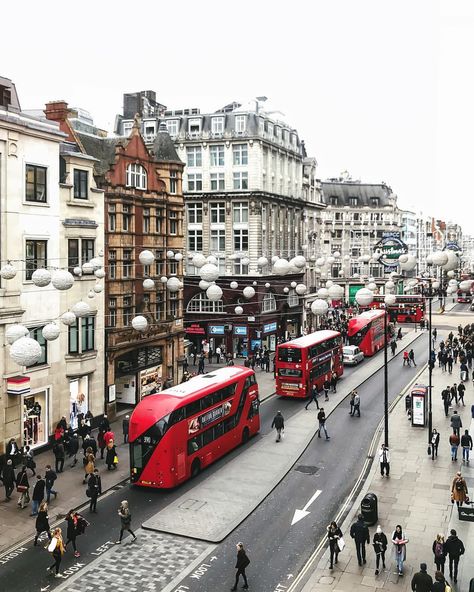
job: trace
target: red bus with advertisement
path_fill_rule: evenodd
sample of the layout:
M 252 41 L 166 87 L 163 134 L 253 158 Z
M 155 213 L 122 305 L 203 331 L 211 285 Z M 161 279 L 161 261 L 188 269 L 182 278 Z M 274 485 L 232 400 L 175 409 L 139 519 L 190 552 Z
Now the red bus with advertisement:
M 369 357 L 373 355 L 378 351 L 384 347 L 385 341 L 384 317 L 386 313 L 384 310 L 377 309 L 364 312 L 348 320 L 348 336 L 349 344 L 358 346 L 363 353 L 365 357 Z
M 162 391 L 158 394 L 148 396 L 138 403 L 131 416 L 129 429 L 131 484 L 155 488 L 172 488 L 197 474 L 204 468 L 257 433 L 260 427 L 258 387 L 254 372 L 247 367 L 231 366 L 192 378 L 186 382 Z
M 399 323 L 410 323 L 419 322 L 425 318 L 425 298 L 420 295 L 396 295 L 396 303 L 386 307 L 388 311 L 390 321 L 395 321 Z M 375 295 L 373 301 L 369 307 L 363 307 L 370 309 L 378 309 L 385 305 L 384 302 L 384 296 Z
M 471 303 L 472 301 L 472 294 L 470 291 L 466 291 L 458 290 L 457 295 L 457 302 L 460 303 Z
M 330 378 L 334 371 L 340 377 L 343 373 L 342 338 L 339 332 L 326 330 L 315 332 L 282 344 L 278 345 L 276 355 L 276 394 L 282 396 L 296 398 L 305 398 L 310 396 L 314 383 L 320 391 L 325 380 Z

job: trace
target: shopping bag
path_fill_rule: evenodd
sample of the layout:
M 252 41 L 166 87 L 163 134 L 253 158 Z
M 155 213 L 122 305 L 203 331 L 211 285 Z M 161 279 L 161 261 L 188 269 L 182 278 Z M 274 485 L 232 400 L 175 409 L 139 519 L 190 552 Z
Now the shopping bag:
M 57 538 L 55 537 L 53 537 L 50 542 L 48 546 L 48 552 L 52 553 L 56 548 L 57 542 Z
M 339 551 L 341 551 L 343 550 L 345 546 L 345 542 L 343 538 L 342 537 L 337 540 L 337 544 L 339 549 Z
M 115 457 L 114 455 L 113 464 L 118 464 L 118 456 L 116 455 Z
M 284 433 L 285 435 L 284 429 L 282 429 L 280 434 L 281 436 L 282 441 L 284 438 Z

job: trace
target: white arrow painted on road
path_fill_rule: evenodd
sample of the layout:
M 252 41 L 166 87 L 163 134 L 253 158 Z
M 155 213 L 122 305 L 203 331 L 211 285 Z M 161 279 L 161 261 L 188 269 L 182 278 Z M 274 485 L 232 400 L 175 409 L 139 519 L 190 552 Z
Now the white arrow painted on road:
M 305 517 L 311 512 L 307 511 L 309 507 L 319 496 L 322 492 L 321 490 L 317 490 L 306 504 L 303 509 L 303 510 L 296 509 L 292 520 L 291 525 L 293 525 Z

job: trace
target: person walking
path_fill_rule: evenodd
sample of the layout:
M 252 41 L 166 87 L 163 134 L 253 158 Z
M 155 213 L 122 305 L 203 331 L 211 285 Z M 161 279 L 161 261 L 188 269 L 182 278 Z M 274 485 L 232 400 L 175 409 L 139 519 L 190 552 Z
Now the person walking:
M 114 441 L 110 440 L 107 445 L 106 462 L 108 470 L 116 470 L 118 462 L 118 458 Z
M 325 397 L 325 401 L 329 401 L 329 393 L 331 385 L 330 381 L 327 379 L 326 379 L 323 384 L 323 388 Z
M 126 443 L 128 442 L 129 426 L 129 424 L 130 420 L 129 415 L 126 415 L 122 422 L 123 442 Z
M 411 588 L 413 592 L 432 592 L 433 581 L 431 576 L 427 572 L 427 567 L 426 563 L 420 563 L 420 571 L 414 574 L 411 583 Z
M 382 565 L 384 570 L 386 568 L 385 561 L 385 554 L 388 544 L 387 538 L 380 525 L 378 525 L 375 533 L 373 539 L 373 545 L 376 556 L 376 564 L 375 575 L 379 575 L 380 561 L 382 559 Z
M 276 429 L 277 436 L 276 437 L 276 442 L 280 442 L 282 436 L 282 432 L 284 429 L 284 419 L 280 411 L 277 411 L 277 412 L 272 422 L 271 427 Z
M 131 524 L 132 516 L 129 509 L 128 501 L 122 501 L 118 512 L 121 522 L 121 527 L 119 539 L 115 543 L 120 545 L 123 537 L 123 532 L 126 531 L 130 532 L 134 538 L 131 540 L 135 541 L 137 537 L 131 529 Z
M 458 384 L 454 383 L 450 390 L 450 401 L 452 406 L 453 400 L 458 406 L 458 392 L 457 385 Z
M 104 435 L 106 432 L 99 429 L 97 437 L 97 443 L 100 450 L 101 455 L 100 458 L 103 459 L 106 446 Z
M 110 422 L 109 422 L 107 414 L 104 414 L 100 422 L 99 423 L 99 431 L 106 432 L 109 430 L 110 430 Z
M 403 355 L 403 366 L 410 366 L 410 362 L 408 350 L 404 350 Z
M 311 391 L 311 395 L 308 401 L 305 406 L 305 410 L 307 410 L 310 404 L 310 403 L 314 401 L 318 410 L 319 410 L 319 404 L 317 398 L 318 394 L 318 390 L 316 382 L 312 387 Z
M 83 484 L 85 484 L 90 476 L 93 472 L 95 468 L 95 457 L 93 453 L 91 448 L 88 448 L 85 455 L 83 460 L 84 468 L 84 473 Z
M 65 546 L 66 549 L 69 542 L 71 542 L 74 550 L 74 554 L 75 558 L 80 557 L 80 553 L 77 548 L 76 543 L 76 537 L 84 533 L 85 529 L 89 524 L 78 512 L 74 510 L 70 510 L 67 515 L 65 519 L 67 523 L 67 540 Z
M 19 463 L 21 458 L 21 454 L 18 446 L 16 442 L 15 438 L 11 438 L 8 443 L 6 447 L 6 454 L 7 460 L 12 460 L 13 468 Z
M 415 357 L 413 348 L 412 350 L 411 348 L 408 354 L 409 360 L 413 365 L 415 367 L 417 366 L 415 362 Z
M 458 508 L 466 501 L 468 494 L 468 489 L 467 484 L 460 471 L 458 471 L 453 479 L 451 487 L 451 500 L 453 504 L 455 501 Z
M 435 581 L 432 588 L 432 592 L 452 592 L 451 588 L 447 583 L 445 579 L 444 574 L 440 571 L 436 571 L 435 574 Z
M 99 472 L 97 468 L 95 468 L 93 473 L 90 476 L 88 482 L 88 488 L 86 492 L 90 499 L 90 504 L 89 509 L 91 513 L 97 513 L 97 502 L 98 496 L 102 494 L 102 490 L 101 479 Z
M 464 406 L 465 406 L 464 398 L 465 392 L 465 386 L 463 382 L 460 382 L 457 388 L 458 394 L 458 402 Z
M 357 412 L 357 416 L 360 417 L 360 396 L 356 390 L 354 398 L 354 403 L 353 415 L 354 417 Z
M 329 542 L 330 558 L 330 565 L 329 569 L 333 569 L 333 565 L 338 563 L 338 555 L 340 551 L 339 542 L 342 538 L 342 531 L 334 520 L 330 525 L 327 526 L 327 537 Z
M 458 436 L 460 435 L 460 429 L 462 426 L 462 421 L 460 416 L 455 409 L 452 416 L 451 417 L 451 427 L 453 428 L 453 432 Z
M 457 533 L 455 529 L 451 529 L 450 534 L 445 543 L 445 553 L 448 557 L 449 561 L 449 573 L 454 582 L 457 583 L 458 567 L 460 557 L 464 554 L 465 550 L 464 544 L 462 542 L 457 536 Z
M 317 434 L 319 439 L 321 437 L 320 433 L 322 428 L 323 429 L 327 440 L 331 439 L 330 438 L 326 429 L 326 417 L 325 412 L 323 407 L 321 407 L 317 416 L 319 426 Z
M 198 369 L 198 374 L 204 374 L 205 372 L 204 367 L 205 369 L 205 358 L 203 353 L 202 353 L 199 358 Z
M 463 456 L 463 462 L 469 463 L 469 451 L 473 449 L 473 441 L 467 429 L 465 429 L 464 433 L 461 437 L 460 443 L 462 448 Z
M 449 437 L 449 441 L 451 449 L 451 457 L 453 462 L 458 460 L 457 459 L 457 455 L 458 449 L 460 443 L 460 439 L 458 435 L 455 432 L 451 433 Z
M 34 486 L 32 496 L 32 509 L 31 516 L 37 516 L 39 507 L 42 502 L 43 502 L 45 493 L 45 481 L 38 473 L 37 480 Z
M 447 418 L 449 414 L 450 398 L 450 388 L 448 385 L 442 392 L 441 394 L 443 402 L 445 415 Z
M 57 475 L 53 469 L 52 471 L 51 465 L 47 464 L 45 470 L 45 479 L 46 501 L 49 505 L 50 499 L 51 494 L 54 494 L 56 500 L 58 492 L 53 489 L 55 480 L 57 479 Z
M 244 582 L 243 589 L 249 589 L 247 577 L 245 571 L 250 563 L 249 559 L 244 548 L 243 543 L 239 542 L 236 546 L 237 550 L 237 559 L 235 567 L 237 569 L 235 577 L 235 581 L 234 586 L 229 590 L 233 591 L 237 590 L 237 587 L 240 575 L 242 575 Z
M 48 506 L 45 500 L 41 504 L 37 515 L 35 527 L 36 527 L 36 534 L 34 540 L 34 546 L 36 546 L 38 542 L 38 539 L 42 532 L 46 532 L 48 537 L 51 542 L 52 538 L 50 530 L 48 512 Z
M 350 399 L 349 403 L 350 405 L 350 409 L 349 413 L 352 417 L 354 413 L 354 400 L 357 393 L 356 389 L 350 392 Z
M 77 463 L 77 455 L 79 448 L 79 443 L 78 434 L 74 432 L 71 437 L 69 442 L 68 453 L 69 458 L 72 458 L 72 463 L 70 466 L 72 469 Z
M 27 475 L 26 470 L 26 466 L 23 466 L 21 470 L 18 474 L 16 478 L 16 485 L 17 491 L 20 495 L 17 505 L 23 509 L 28 504 L 30 500 L 29 491 L 29 484 Z
M 431 456 L 433 461 L 435 457 L 437 458 L 439 442 L 440 440 L 440 435 L 436 429 L 435 428 L 432 430 L 431 441 Z
M 32 472 L 32 476 L 35 476 L 36 472 L 36 463 L 34 460 L 34 454 L 29 445 L 24 448 L 23 455 L 23 464 L 25 464 L 27 468 L 31 470 Z
M 434 556 L 434 561 L 437 570 L 442 572 L 444 575 L 444 569 L 446 556 L 445 547 L 444 534 L 439 533 L 433 543 L 432 548 Z
M 337 392 L 336 387 L 337 389 L 338 376 L 336 372 L 333 372 L 331 376 L 330 384 L 332 389 L 332 393 L 336 393 Z
M 63 442 L 61 440 L 57 440 L 53 447 L 53 451 L 55 458 L 55 468 L 57 474 L 63 472 L 65 457 L 65 451 Z
M 397 344 L 395 339 L 393 339 L 390 344 L 391 351 L 392 355 L 392 357 L 396 355 L 395 354 L 397 349 Z
M 57 527 L 53 532 L 53 537 L 48 547 L 48 550 L 52 555 L 54 562 L 51 566 L 47 568 L 47 572 L 53 573 L 53 567 L 55 570 L 55 578 L 62 578 L 63 576 L 60 572 L 60 566 L 63 553 L 64 555 L 65 549 L 64 543 L 63 541 L 61 528 Z
M 406 559 L 406 545 L 409 541 L 403 533 L 401 525 L 397 525 L 395 529 L 392 534 L 392 540 L 394 551 L 394 558 L 396 562 L 396 567 L 398 571 L 394 573 L 396 575 L 403 576 L 403 566 Z
M 8 459 L 3 467 L 1 479 L 2 479 L 5 490 L 6 497 L 5 501 L 11 501 L 11 495 L 14 489 L 16 479 L 15 475 L 15 471 L 13 465 L 13 461 L 10 459 Z
M 366 563 L 366 554 L 365 543 L 370 544 L 370 536 L 368 527 L 365 524 L 362 514 L 359 513 L 357 521 L 353 523 L 350 529 L 350 536 L 354 539 L 359 567 Z
M 381 474 L 382 478 L 385 473 L 387 477 L 389 477 L 390 469 L 390 452 L 388 447 L 383 442 L 379 451 L 379 458 Z

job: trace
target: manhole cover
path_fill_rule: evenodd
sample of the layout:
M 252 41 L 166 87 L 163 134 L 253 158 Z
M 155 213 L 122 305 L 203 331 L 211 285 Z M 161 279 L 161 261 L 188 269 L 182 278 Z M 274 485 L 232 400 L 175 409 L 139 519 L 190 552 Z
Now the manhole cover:
M 314 475 L 318 473 L 320 469 L 320 467 L 315 466 L 299 465 L 294 469 L 297 471 L 306 474 L 310 475 Z

